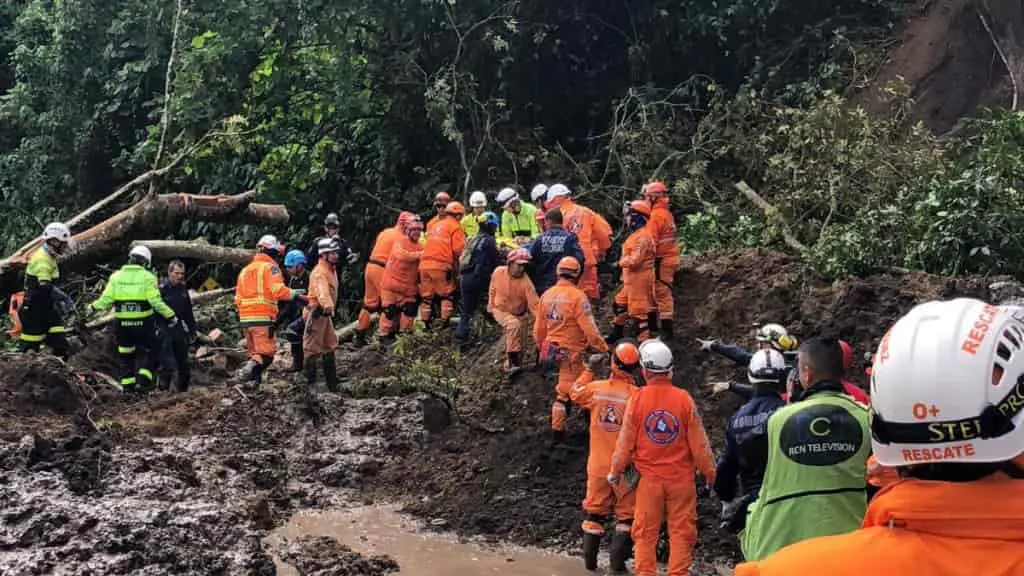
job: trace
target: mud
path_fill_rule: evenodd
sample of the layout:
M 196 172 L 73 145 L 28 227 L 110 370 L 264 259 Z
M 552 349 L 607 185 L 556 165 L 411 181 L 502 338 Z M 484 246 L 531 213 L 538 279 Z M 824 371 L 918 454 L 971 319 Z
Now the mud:
M 386 556 L 378 556 L 366 557 L 339 543 L 336 539 L 324 536 L 305 536 L 283 546 L 279 553 L 282 560 L 290 564 L 300 576 L 381 576 L 398 571 L 399 567 L 395 561 Z
M 45 574 L 60 570 L 69 574 L 273 574 L 272 553 L 287 554 L 292 565 L 311 574 L 360 574 L 390 566 L 348 551 L 332 540 L 295 540 L 286 552 L 271 549 L 262 538 L 299 510 L 346 509 L 365 501 L 396 502 L 437 530 L 578 553 L 587 443 L 585 422 L 577 410 L 571 416 L 567 444 L 553 449 L 548 445 L 552 385 L 531 371 L 508 383 L 500 374 L 502 352 L 495 328 L 481 322 L 479 343 L 457 352 L 446 333 L 404 339 L 386 356 L 373 349 L 338 354 L 344 394 L 321 393 L 315 409 L 305 403 L 297 381 L 275 372 L 261 391 L 241 391 L 223 380 L 176 395 L 158 393 L 142 398 L 125 398 L 103 381 L 112 357 L 97 348 L 66 365 L 46 356 L 0 359 L 0 574 Z M 859 352 L 868 349 L 894 319 L 919 300 L 958 295 L 987 296 L 987 281 L 949 279 L 910 274 L 825 283 L 789 257 L 763 250 L 710 255 L 685 262 L 677 278 L 676 350 L 678 383 L 690 389 L 699 401 L 713 440 L 721 442 L 722 423 L 737 402 L 732 398 L 709 400 L 704 383 L 738 374 L 734 366 L 696 350 L 694 338 L 710 336 L 749 342 L 754 322 L 779 321 L 803 338 L 824 331 L 852 340 Z M 734 539 L 717 531 L 717 502 L 702 497 L 696 569 L 705 574 L 736 558 Z

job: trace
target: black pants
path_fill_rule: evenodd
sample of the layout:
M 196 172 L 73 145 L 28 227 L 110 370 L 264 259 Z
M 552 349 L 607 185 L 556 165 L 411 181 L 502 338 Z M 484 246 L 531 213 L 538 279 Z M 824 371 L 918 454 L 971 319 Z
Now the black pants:
M 152 318 L 142 320 L 118 320 L 116 331 L 116 339 L 121 366 L 120 383 L 122 388 L 133 389 L 137 384 L 144 387 L 151 387 L 153 382 L 153 370 L 159 365 L 161 354 L 161 343 L 157 336 L 155 324 Z
M 173 373 L 177 373 L 177 390 L 182 391 L 187 389 L 190 382 L 190 350 L 188 334 L 180 328 L 176 329 L 164 328 L 162 336 L 162 346 L 160 362 L 160 372 L 162 379 L 169 381 Z
M 66 359 L 69 354 L 69 345 L 65 332 L 64 323 L 48 293 L 38 291 L 28 297 L 18 310 L 18 316 L 22 326 L 22 331 L 20 337 L 20 347 L 21 351 L 39 350 L 44 343 L 52 349 L 55 355 Z

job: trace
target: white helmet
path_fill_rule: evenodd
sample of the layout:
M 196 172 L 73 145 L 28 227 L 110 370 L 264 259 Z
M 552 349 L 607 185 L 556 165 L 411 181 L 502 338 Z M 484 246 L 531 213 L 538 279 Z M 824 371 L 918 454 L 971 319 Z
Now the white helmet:
M 753 354 L 748 365 L 748 379 L 751 384 L 759 383 L 763 383 L 783 385 L 787 370 L 784 357 L 779 351 L 772 349 L 763 349 L 758 351 Z
M 531 200 L 535 203 L 540 202 L 546 198 L 549 189 L 546 184 L 541 183 L 534 186 L 531 192 Z
M 135 247 L 130 250 L 129 254 L 129 258 L 132 259 L 136 258 L 143 260 L 149 265 L 152 261 L 152 255 L 150 250 L 148 247 L 140 245 Z
M 639 348 L 641 365 L 643 369 L 653 373 L 666 373 L 671 371 L 673 367 L 673 361 L 672 352 L 666 344 L 658 339 L 649 339 L 642 343 Z
M 551 186 L 548 190 L 547 195 L 547 199 L 549 202 L 553 200 L 558 197 L 569 196 L 571 195 L 571 191 L 564 185 L 560 183 Z
M 43 240 L 56 240 L 67 243 L 71 241 L 71 233 L 69 228 L 64 223 L 58 222 L 54 222 L 47 225 L 46 226 L 43 233 Z
M 938 462 L 981 463 L 1012 460 L 1024 451 L 1024 315 L 1020 311 L 991 305 L 978 300 L 963 298 L 949 301 L 932 301 L 917 306 L 895 323 L 880 341 L 872 369 L 871 395 L 873 451 L 879 463 L 888 467 Z
M 276 237 L 272 235 L 265 235 L 260 238 L 257 244 L 257 248 L 280 251 L 282 247 Z
M 511 202 L 519 199 L 518 193 L 512 188 L 506 187 L 499 191 L 496 197 L 496 203 L 504 207 L 508 205 Z
M 481 191 L 474 191 L 469 198 L 469 203 L 470 207 L 487 207 L 487 202 L 486 195 Z

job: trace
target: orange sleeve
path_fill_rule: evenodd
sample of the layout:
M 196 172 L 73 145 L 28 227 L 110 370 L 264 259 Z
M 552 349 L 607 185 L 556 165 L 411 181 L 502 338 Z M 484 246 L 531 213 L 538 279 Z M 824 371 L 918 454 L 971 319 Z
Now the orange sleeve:
M 293 296 L 292 290 L 286 285 L 282 274 L 279 267 L 275 264 L 266 267 L 266 276 L 265 281 L 269 287 L 269 295 L 276 300 L 291 300 Z
M 602 255 L 607 252 L 611 245 L 612 230 L 610 224 L 600 215 L 594 212 L 593 225 L 593 240 L 595 245 L 595 249 L 598 254 Z
M 592 384 L 594 376 L 593 372 L 587 367 L 576 380 L 569 393 L 570 400 L 585 410 L 590 410 L 592 407 L 594 392 Z
M 608 345 L 600 333 L 595 323 L 592 312 L 590 303 L 585 296 L 581 296 L 581 300 L 577 304 L 578 309 L 577 316 L 580 325 L 589 346 L 601 352 L 608 352 Z
M 488 292 L 487 311 L 490 312 L 492 311 L 496 301 L 496 296 L 497 290 L 496 286 L 499 282 L 499 270 L 496 268 L 492 274 Z
M 538 309 L 535 315 L 534 332 L 534 342 L 537 347 L 541 346 L 547 335 L 547 326 L 543 311 L 541 307 L 544 303 L 541 301 L 538 305 Z
M 632 269 L 640 260 L 636 246 L 637 242 L 631 237 L 626 240 L 623 246 L 623 251 L 619 261 L 620 268 L 627 269 Z
M 333 314 L 334 303 L 330 296 L 328 281 L 324 273 L 318 274 L 313 274 L 311 278 L 311 288 L 313 292 L 312 296 L 314 297 L 318 305 L 324 310 Z
M 524 285 L 526 294 L 527 307 L 531 315 L 535 317 L 538 315 L 539 301 L 535 288 L 529 277 L 526 277 Z
M 422 250 L 408 250 L 403 247 L 401 241 L 395 243 L 392 249 L 391 254 L 396 260 L 406 262 L 414 262 L 419 260 L 423 252 Z
M 686 423 L 688 443 L 697 467 L 709 484 L 713 484 L 715 480 L 716 470 L 713 453 L 705 431 L 701 417 L 691 396 L 684 391 L 690 406 L 690 413 Z
M 454 259 L 458 260 L 465 248 L 466 244 L 466 238 L 465 233 L 457 221 L 456 220 L 453 229 L 451 243 L 451 247 Z
M 611 473 L 621 475 L 632 462 L 636 447 L 639 422 L 636 415 L 639 392 L 632 394 L 627 403 L 622 427 L 616 443 L 616 447 L 612 458 Z

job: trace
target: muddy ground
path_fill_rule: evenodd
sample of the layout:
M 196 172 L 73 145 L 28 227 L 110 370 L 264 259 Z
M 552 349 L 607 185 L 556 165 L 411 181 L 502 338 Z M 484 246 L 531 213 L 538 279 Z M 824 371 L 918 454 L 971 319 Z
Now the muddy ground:
M 291 379 L 279 373 L 259 392 L 240 391 L 219 379 L 181 395 L 157 394 L 141 399 L 124 399 L 98 376 L 113 368 L 102 339 L 67 367 L 51 357 L 4 358 L 0 368 L 0 574 L 46 574 L 60 566 L 69 574 L 273 574 L 273 554 L 306 574 L 378 574 L 394 568 L 384 559 L 366 559 L 331 541 L 303 541 L 273 550 L 261 538 L 297 509 L 343 507 L 355 501 L 399 501 L 431 525 L 463 534 L 578 551 L 586 453 L 585 424 L 577 412 L 572 416 L 568 446 L 552 450 L 547 444 L 551 388 L 537 374 L 527 373 L 509 384 L 500 377 L 501 350 L 494 327 L 482 326 L 480 344 L 456 353 L 444 334 L 407 339 L 388 357 L 372 349 L 338 355 L 345 393 L 320 395 L 320 408 L 311 412 Z M 954 280 L 914 274 L 825 283 L 786 255 L 754 250 L 708 255 L 685 263 L 677 278 L 677 381 L 698 397 L 713 441 L 721 442 L 723 422 L 737 400 L 708 398 L 706 382 L 737 375 L 736 368 L 696 350 L 694 338 L 710 336 L 749 342 L 754 322 L 779 321 L 800 336 L 829 332 L 852 341 L 860 352 L 868 349 L 896 317 L 920 300 L 961 295 L 988 297 L 989 280 Z M 703 571 L 736 558 L 732 538 L 717 531 L 717 502 L 703 498 L 697 564 Z

